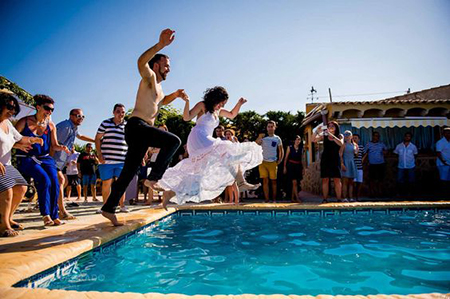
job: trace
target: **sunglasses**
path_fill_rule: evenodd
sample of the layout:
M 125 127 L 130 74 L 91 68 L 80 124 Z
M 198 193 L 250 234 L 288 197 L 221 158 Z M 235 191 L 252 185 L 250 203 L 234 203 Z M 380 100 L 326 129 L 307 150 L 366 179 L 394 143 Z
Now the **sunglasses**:
M 42 106 L 44 110 L 53 112 L 54 110 L 55 109 L 48 106 L 44 105 Z
M 6 104 L 6 109 L 7 109 L 11 111 L 14 111 L 12 110 L 16 111 L 17 109 L 18 108 L 14 105 L 9 103 Z
M 78 114 L 71 114 L 74 116 L 79 119 L 83 119 L 86 117 L 84 115 Z

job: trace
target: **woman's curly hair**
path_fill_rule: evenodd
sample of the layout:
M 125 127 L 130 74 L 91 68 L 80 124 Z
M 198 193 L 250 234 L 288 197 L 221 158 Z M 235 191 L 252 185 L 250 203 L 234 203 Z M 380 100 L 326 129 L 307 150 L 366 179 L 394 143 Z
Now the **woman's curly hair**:
M 203 100 L 205 107 L 206 111 L 212 113 L 214 112 L 214 106 L 226 100 L 228 100 L 228 94 L 225 88 L 224 88 L 220 86 L 215 86 L 215 87 L 207 89 L 204 93 Z

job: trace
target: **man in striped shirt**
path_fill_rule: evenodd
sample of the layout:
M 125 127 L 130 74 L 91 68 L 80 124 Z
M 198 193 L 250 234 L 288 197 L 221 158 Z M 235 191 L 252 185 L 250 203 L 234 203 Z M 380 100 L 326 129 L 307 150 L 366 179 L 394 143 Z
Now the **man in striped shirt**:
M 124 120 L 125 114 L 125 106 L 122 104 L 117 104 L 114 106 L 113 113 L 114 117 L 104 120 L 99 127 L 95 139 L 96 149 L 100 163 L 99 168 L 100 178 L 102 181 L 102 196 L 104 204 L 106 203 L 111 191 L 111 186 L 114 179 L 118 178 L 123 168 L 128 147 L 125 138 L 125 129 L 126 121 Z M 124 204 L 125 195 L 124 193 L 120 200 L 120 211 L 127 213 L 128 211 Z M 101 209 L 96 212 L 101 214 Z
M 361 186 L 363 182 L 363 162 L 364 146 L 360 144 L 359 145 L 360 140 L 360 136 L 357 134 L 353 134 L 353 141 L 357 144 L 359 148 L 358 153 L 355 157 L 355 162 L 357 169 L 357 176 L 354 180 L 355 187 L 354 188 L 355 192 L 354 193 L 356 202 L 359 199 L 361 191 Z

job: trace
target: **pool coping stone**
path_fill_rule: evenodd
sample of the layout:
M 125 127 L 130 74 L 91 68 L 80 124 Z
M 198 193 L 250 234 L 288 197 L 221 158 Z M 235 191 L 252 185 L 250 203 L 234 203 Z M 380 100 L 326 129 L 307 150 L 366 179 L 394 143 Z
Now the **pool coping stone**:
M 126 226 L 114 227 L 101 215 L 93 215 L 83 223 L 74 223 L 69 222 L 65 225 L 50 228 L 28 235 L 23 235 L 13 238 L 5 238 L 0 241 L 0 298 L 12 298 L 128 298 L 225 298 L 229 299 L 266 298 L 296 298 L 300 299 L 309 298 L 323 299 L 328 298 L 435 298 L 450 299 L 450 294 L 389 295 L 351 296 L 334 296 L 328 295 L 308 296 L 286 295 L 254 295 L 250 294 L 236 295 L 217 295 L 213 296 L 199 295 L 192 296 L 177 294 L 168 294 L 150 293 L 146 294 L 109 292 L 83 292 L 59 290 L 20 288 L 11 287 L 16 283 L 76 257 L 149 224 L 179 211 L 194 210 L 209 210 L 213 211 L 234 210 L 337 210 L 384 209 L 450 209 L 450 201 L 434 201 L 404 202 L 366 202 L 344 203 L 310 204 L 280 203 L 255 203 L 235 205 L 227 204 L 210 204 L 186 205 L 171 207 L 167 210 L 161 209 L 145 209 L 126 214 L 119 214 L 119 219 L 126 222 Z

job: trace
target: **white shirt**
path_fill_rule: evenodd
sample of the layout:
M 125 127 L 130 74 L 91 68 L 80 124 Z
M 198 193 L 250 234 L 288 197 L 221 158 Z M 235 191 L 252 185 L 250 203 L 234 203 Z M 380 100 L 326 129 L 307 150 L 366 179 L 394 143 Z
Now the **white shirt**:
M 444 161 L 446 161 L 447 165 L 450 165 L 450 141 L 446 141 L 448 140 L 444 137 L 443 138 L 439 140 L 436 144 L 436 151 L 441 153 L 441 156 Z M 437 166 L 443 166 L 446 165 L 442 163 L 441 159 L 438 158 L 437 161 Z
M 21 140 L 23 136 L 19 133 L 8 119 L 4 121 L 6 121 L 9 132 L 5 133 L 1 128 L 0 131 L 0 162 L 4 165 L 11 165 L 11 150 L 16 142 L 20 141 Z
M 77 161 L 80 154 L 80 153 L 75 151 L 74 153 L 69 156 L 66 162 L 67 167 L 66 172 L 67 175 L 78 175 Z
M 412 143 L 410 142 L 406 147 L 403 141 L 401 143 L 397 145 L 394 151 L 394 153 L 399 155 L 398 168 L 403 169 L 410 169 L 415 167 L 415 157 L 418 153 L 417 147 Z
M 280 137 L 276 135 L 272 135 L 274 136 L 267 136 L 262 139 L 263 160 L 269 162 L 273 162 L 278 160 L 277 151 L 279 145 L 282 145 L 282 141 Z

